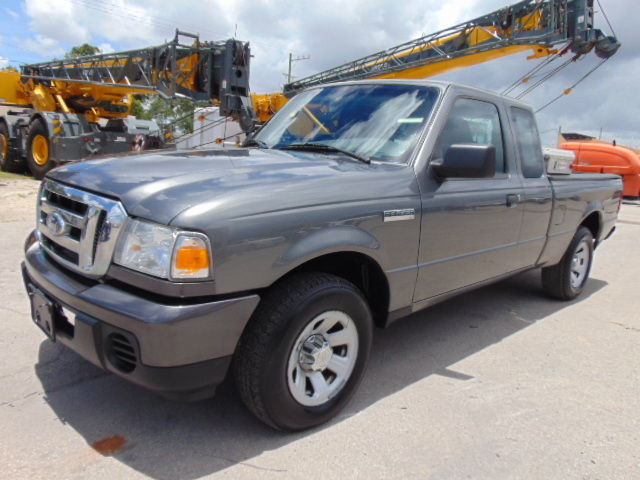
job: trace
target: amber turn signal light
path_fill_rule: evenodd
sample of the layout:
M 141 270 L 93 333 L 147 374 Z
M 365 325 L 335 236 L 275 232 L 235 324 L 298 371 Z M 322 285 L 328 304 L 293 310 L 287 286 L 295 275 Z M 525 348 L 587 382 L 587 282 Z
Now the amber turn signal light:
M 174 249 L 173 262 L 171 276 L 177 279 L 187 279 L 192 278 L 196 279 L 209 277 L 211 260 L 208 244 L 205 239 L 199 236 L 181 235 L 177 240 Z
M 187 270 L 192 273 L 203 268 L 208 268 L 209 262 L 208 250 L 191 245 L 187 245 L 178 249 L 176 253 L 176 268 L 180 270 Z

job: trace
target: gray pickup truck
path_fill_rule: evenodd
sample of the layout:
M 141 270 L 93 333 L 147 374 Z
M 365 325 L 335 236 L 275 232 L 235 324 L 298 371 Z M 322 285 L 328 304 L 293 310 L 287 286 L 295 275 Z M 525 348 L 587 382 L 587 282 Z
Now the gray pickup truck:
M 541 266 L 544 290 L 562 300 L 572 299 L 582 292 L 588 277 L 595 248 L 612 233 L 621 201 L 622 182 L 618 176 L 593 174 L 547 175 L 534 116 L 530 107 L 490 93 L 453 84 L 417 81 L 367 81 L 328 85 L 299 93 L 241 149 L 155 153 L 74 163 L 49 172 L 39 192 L 36 229 L 26 241 L 23 273 L 35 323 L 52 339 L 63 343 L 97 366 L 168 397 L 194 400 L 209 397 L 231 370 L 242 400 L 261 420 L 278 429 L 297 430 L 321 424 L 337 413 L 355 392 L 367 364 L 374 327 L 385 327 L 395 320 L 463 292 Z

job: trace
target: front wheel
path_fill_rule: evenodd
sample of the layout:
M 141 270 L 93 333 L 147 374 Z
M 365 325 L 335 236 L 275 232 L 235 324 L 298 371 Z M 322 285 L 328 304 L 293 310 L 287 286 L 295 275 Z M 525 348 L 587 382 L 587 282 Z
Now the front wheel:
M 594 242 L 593 236 L 590 230 L 583 226 L 580 226 L 570 243 L 561 261 L 556 265 L 542 269 L 542 284 L 545 291 L 550 295 L 561 300 L 570 300 L 575 298 L 583 291 L 588 279 L 593 260 Z
M 246 405 L 260 420 L 277 429 L 294 431 L 309 428 L 327 421 L 339 412 L 353 395 L 363 375 L 369 354 L 372 337 L 372 317 L 367 303 L 358 289 L 351 283 L 337 276 L 321 273 L 300 273 L 287 278 L 266 294 L 243 334 L 236 353 L 234 372 L 238 392 Z

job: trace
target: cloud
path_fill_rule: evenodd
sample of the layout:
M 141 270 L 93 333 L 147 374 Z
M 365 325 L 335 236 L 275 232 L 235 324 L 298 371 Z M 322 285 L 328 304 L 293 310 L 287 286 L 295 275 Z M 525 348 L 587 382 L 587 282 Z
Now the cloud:
M 34 38 L 30 38 L 23 42 L 23 49 L 32 52 L 44 57 L 54 58 L 55 57 L 61 57 L 65 54 L 65 49 L 61 47 L 60 42 L 54 39 L 38 34 Z
M 7 7 L 4 8 L 4 9 L 7 14 L 11 17 L 16 20 L 20 18 L 20 14 L 13 10 Z
M 129 46 L 140 47 L 161 42 L 173 37 L 176 28 L 189 31 L 202 31 L 210 39 L 217 34 L 223 36 L 231 35 L 230 25 L 220 13 L 227 9 L 222 1 L 211 0 L 169 3 L 162 0 L 106 0 L 102 1 L 90 0 L 61 0 L 53 4 L 48 0 L 26 0 L 26 10 L 32 29 L 35 33 L 55 38 L 63 42 L 84 43 L 98 38 L 113 42 L 123 42 Z
M 111 44 L 107 43 L 102 43 L 98 45 L 97 45 L 101 52 L 106 54 L 115 52 L 115 50 Z
M 0 69 L 6 68 L 9 64 L 10 60 L 7 58 L 0 56 Z
M 80 20 L 74 13 L 75 5 L 71 0 L 60 0 L 53 2 L 46 0 L 26 0 L 25 6 L 25 10 L 29 18 L 30 27 L 35 33 L 43 38 L 55 39 L 58 42 L 70 42 L 76 44 L 84 43 L 89 40 L 91 36 L 90 31 Z

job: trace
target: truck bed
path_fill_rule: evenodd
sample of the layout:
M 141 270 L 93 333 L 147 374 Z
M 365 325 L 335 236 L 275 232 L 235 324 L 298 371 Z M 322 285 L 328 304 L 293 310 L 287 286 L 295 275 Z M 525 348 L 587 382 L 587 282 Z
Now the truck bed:
M 590 226 L 597 245 L 609 235 L 613 230 L 620 204 L 622 192 L 622 181 L 619 175 L 608 174 L 574 173 L 568 175 L 556 174 L 548 175 L 553 192 L 553 203 L 552 214 L 549 226 L 547 243 L 541 263 L 551 265 L 559 261 L 570 239 L 574 234 L 578 225 L 585 221 Z

